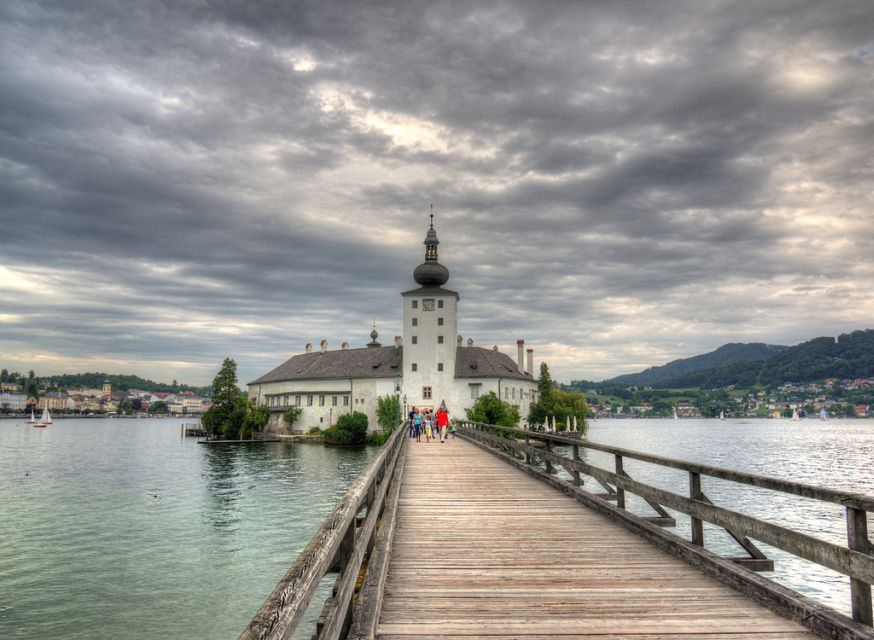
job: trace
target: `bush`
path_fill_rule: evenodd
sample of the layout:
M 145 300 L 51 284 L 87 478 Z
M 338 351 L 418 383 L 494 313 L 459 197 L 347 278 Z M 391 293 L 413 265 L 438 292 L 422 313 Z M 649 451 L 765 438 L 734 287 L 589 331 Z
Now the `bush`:
M 368 445 L 381 446 L 386 443 L 392 434 L 392 431 L 388 431 L 376 432 L 369 433 L 366 441 Z
M 308 435 L 322 435 L 322 430 L 317 426 L 313 426 L 315 427 L 310 428 L 308 432 Z
M 367 440 L 368 419 L 365 413 L 358 412 L 351 414 L 345 414 L 339 417 L 336 425 L 325 431 L 325 442 L 332 444 L 351 445 L 356 445 L 365 444 Z

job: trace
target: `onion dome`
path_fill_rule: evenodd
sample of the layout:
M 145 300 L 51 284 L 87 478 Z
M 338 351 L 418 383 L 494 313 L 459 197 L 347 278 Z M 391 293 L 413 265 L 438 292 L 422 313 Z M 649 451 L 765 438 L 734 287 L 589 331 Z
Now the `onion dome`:
M 382 344 L 377 341 L 378 335 L 375 324 L 375 319 L 374 321 L 373 328 L 370 334 L 371 342 L 367 344 L 368 348 L 380 347 Z
M 433 214 L 431 214 L 431 223 L 424 242 L 426 248 L 425 257 L 425 262 L 416 267 L 413 276 L 415 281 L 420 285 L 426 287 L 439 287 L 445 284 L 449 278 L 449 270 L 438 262 L 437 246 L 439 243 L 436 232 L 433 225 Z

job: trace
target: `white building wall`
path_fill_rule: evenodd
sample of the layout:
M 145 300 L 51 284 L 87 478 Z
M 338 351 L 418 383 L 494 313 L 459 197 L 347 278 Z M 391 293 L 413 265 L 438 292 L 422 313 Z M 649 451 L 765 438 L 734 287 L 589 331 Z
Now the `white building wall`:
M 454 386 L 455 361 L 458 330 L 457 311 L 457 298 L 453 295 L 437 295 L 425 291 L 403 297 L 403 392 L 408 407 L 438 407 L 444 399 L 450 411 L 453 400 L 457 395 Z M 431 398 L 423 397 L 424 387 L 431 387 Z
M 368 431 L 376 431 L 380 429 L 377 421 L 378 397 L 395 394 L 395 378 L 347 378 L 343 379 L 286 381 L 249 386 L 249 397 L 258 404 L 269 406 L 273 412 L 268 428 L 270 433 L 285 433 L 289 431 L 280 416 L 289 407 L 296 406 L 303 410 L 293 426 L 293 433 L 305 433 L 314 427 L 325 429 L 336 422 L 339 416 L 359 411 L 368 415 Z

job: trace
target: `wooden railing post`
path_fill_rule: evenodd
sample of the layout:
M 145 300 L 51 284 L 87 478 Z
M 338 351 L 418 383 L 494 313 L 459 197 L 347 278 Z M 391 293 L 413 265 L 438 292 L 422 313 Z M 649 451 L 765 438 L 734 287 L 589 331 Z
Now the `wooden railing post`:
M 549 474 L 554 474 L 555 472 L 554 466 L 550 459 L 545 456 L 544 455 L 544 459 L 546 464 L 546 472 Z M 552 451 L 552 445 L 549 439 L 545 439 L 545 451 L 551 453 Z
M 582 485 L 579 469 L 574 469 L 573 474 L 573 484 L 578 487 Z M 572 445 L 572 450 L 573 460 L 578 462 L 581 460 L 579 452 L 579 445 Z
M 701 518 L 691 517 L 691 540 L 693 544 L 704 547 L 704 539 L 703 522 Z M 690 494 L 691 500 L 703 501 L 703 494 L 701 486 L 701 478 L 700 473 L 694 472 L 689 472 Z
M 526 450 L 524 454 L 525 458 L 526 465 L 532 465 L 532 459 L 530 453 Z M 530 448 L 530 440 L 529 436 L 526 431 L 525 438 L 525 445 Z
M 622 456 L 617 454 L 615 456 L 615 472 L 617 476 L 624 477 L 623 459 Z M 617 495 L 617 507 L 621 509 L 625 509 L 625 490 L 617 485 L 616 489 Z
M 850 549 L 865 554 L 871 554 L 871 544 L 868 538 L 867 521 L 867 514 L 865 510 L 848 507 L 846 509 L 848 541 Z M 854 621 L 874 627 L 874 613 L 872 613 L 872 597 L 871 584 L 856 578 L 851 578 L 851 588 L 852 616 Z

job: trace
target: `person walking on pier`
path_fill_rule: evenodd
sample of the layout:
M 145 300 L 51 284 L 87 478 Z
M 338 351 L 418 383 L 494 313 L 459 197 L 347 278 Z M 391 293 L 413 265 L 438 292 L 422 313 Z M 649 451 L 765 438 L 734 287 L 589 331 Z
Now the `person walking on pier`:
M 425 426 L 426 443 L 430 443 L 430 441 L 432 434 L 432 417 L 430 413 L 426 413 L 424 418 Z
M 414 437 L 416 433 L 415 425 L 414 420 L 415 420 L 416 410 L 414 406 L 409 412 L 408 416 L 409 424 L 409 434 L 410 438 Z
M 437 425 L 439 430 L 441 443 L 445 442 L 446 437 L 447 433 L 447 428 L 449 420 L 448 417 L 448 413 L 445 408 L 442 404 L 436 415 L 437 421 Z
M 422 418 L 421 413 L 417 410 L 415 414 L 413 422 L 416 436 L 416 441 L 421 443 L 422 422 Z

